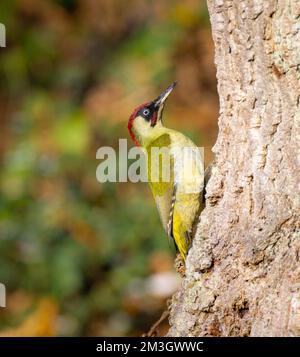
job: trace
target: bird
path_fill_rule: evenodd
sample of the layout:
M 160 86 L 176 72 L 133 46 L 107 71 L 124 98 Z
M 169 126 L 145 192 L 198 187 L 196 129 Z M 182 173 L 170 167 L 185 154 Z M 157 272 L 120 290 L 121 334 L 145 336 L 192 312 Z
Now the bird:
M 137 106 L 130 116 L 128 122 L 128 131 L 135 145 L 140 147 L 147 157 L 147 178 L 159 213 L 160 219 L 168 237 L 174 241 L 176 249 L 184 263 L 195 232 L 195 225 L 201 211 L 204 207 L 204 159 L 203 154 L 193 142 L 188 137 L 181 133 L 172 129 L 165 127 L 163 123 L 163 112 L 166 101 L 178 82 L 174 82 L 155 99 Z M 166 155 L 168 162 L 158 160 L 154 161 L 154 153 L 161 149 Z M 164 173 L 168 179 L 164 180 Z M 156 170 L 156 176 L 152 174 Z M 190 150 L 189 154 L 186 153 Z

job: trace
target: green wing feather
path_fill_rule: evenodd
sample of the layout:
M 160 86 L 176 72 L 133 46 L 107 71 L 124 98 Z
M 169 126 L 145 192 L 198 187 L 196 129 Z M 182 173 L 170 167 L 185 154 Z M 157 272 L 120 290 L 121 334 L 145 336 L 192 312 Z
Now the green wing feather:
M 174 153 L 170 153 L 173 144 L 171 135 L 165 133 L 160 136 L 151 142 L 146 148 L 148 156 L 148 176 L 149 184 L 153 194 L 163 226 L 169 237 L 173 238 L 177 247 L 184 259 L 187 253 L 193 233 L 192 229 L 197 218 L 204 206 L 203 194 L 204 190 L 202 192 L 188 193 L 183 190 L 187 187 L 182 184 L 175 185 L 174 174 Z M 160 149 L 164 149 L 162 155 L 169 154 L 163 159 L 168 160 L 170 165 L 162 165 L 163 161 L 159 155 L 160 159 L 158 162 L 154 162 L 153 148 Z M 177 135 L 176 147 L 194 146 L 194 144 L 186 137 Z M 196 164 L 194 161 L 188 172 L 193 176 L 196 169 Z M 210 175 L 210 166 L 205 173 L 205 184 L 208 180 Z M 170 179 L 165 180 L 166 169 Z M 153 175 L 153 170 L 158 170 L 157 175 Z
M 163 226 L 170 237 L 170 232 L 168 229 L 168 224 L 170 219 L 170 215 L 172 206 L 172 200 L 174 193 L 174 160 L 172 156 L 170 156 L 170 149 L 171 139 L 169 134 L 164 134 L 159 137 L 150 143 L 150 145 L 146 148 L 148 156 L 148 178 L 149 184 L 153 194 Z M 170 165 L 163 165 L 163 156 L 159 156 L 159 165 L 155 162 L 153 162 L 154 158 L 152 155 L 153 153 L 153 148 L 164 149 L 164 154 L 168 153 Z M 153 168 L 159 168 L 156 177 L 153 172 Z M 169 174 L 169 180 L 163 180 L 168 176 Z M 165 156 L 165 160 L 168 160 L 168 156 Z M 153 178 L 158 179 L 153 181 Z M 169 170 L 168 172 L 165 170 Z

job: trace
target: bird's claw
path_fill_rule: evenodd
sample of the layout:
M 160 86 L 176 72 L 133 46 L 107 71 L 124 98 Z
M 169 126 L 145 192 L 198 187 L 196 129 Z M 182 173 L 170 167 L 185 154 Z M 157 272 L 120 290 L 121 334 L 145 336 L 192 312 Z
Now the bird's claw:
M 180 253 L 178 253 L 175 259 L 174 265 L 175 269 L 179 274 L 181 277 L 185 277 L 186 267 L 185 268 L 185 263 Z

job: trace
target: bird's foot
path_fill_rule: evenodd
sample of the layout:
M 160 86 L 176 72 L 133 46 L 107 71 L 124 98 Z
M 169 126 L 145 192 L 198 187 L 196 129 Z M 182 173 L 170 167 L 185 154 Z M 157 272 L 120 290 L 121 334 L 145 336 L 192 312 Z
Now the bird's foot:
M 178 253 L 175 259 L 174 265 L 175 269 L 179 274 L 181 277 L 185 277 L 186 267 L 185 268 L 185 263 L 180 253 Z

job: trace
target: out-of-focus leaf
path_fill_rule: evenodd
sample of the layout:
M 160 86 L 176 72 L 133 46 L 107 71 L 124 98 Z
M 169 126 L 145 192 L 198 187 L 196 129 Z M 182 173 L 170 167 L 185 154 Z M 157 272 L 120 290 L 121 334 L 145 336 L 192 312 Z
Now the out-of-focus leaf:
M 78 113 L 74 113 L 69 117 L 59 120 L 54 128 L 54 140 L 62 154 L 78 155 L 82 155 L 86 150 L 88 146 L 90 133 L 85 118 L 82 114 Z

